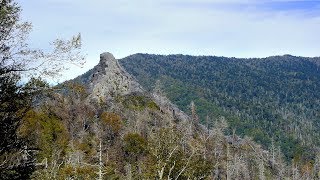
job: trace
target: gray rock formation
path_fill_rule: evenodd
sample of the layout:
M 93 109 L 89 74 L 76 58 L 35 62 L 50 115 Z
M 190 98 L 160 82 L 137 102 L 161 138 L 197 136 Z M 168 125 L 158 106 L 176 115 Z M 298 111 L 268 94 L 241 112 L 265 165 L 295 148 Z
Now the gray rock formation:
M 115 59 L 113 55 L 108 52 L 100 54 L 100 60 L 99 64 L 94 67 L 89 81 L 90 99 L 92 99 L 100 101 L 104 101 L 110 99 L 119 95 L 125 95 L 133 93 L 144 93 L 143 89 L 135 79 L 121 67 L 117 59 Z
M 109 52 L 104 53 L 100 54 L 100 62 L 94 68 L 90 70 L 86 73 L 74 79 L 73 81 L 78 82 L 86 87 L 88 91 L 88 96 L 85 102 L 90 104 L 94 102 L 108 102 L 109 104 L 113 104 L 112 98 L 113 99 L 119 96 L 123 96 L 133 94 L 141 95 L 149 97 L 160 107 L 160 111 L 165 114 L 172 115 L 175 119 L 179 119 L 181 122 L 185 122 L 190 121 L 190 117 L 182 111 L 168 99 L 160 93 L 149 93 L 145 91 L 135 78 L 126 71 L 119 63 L 117 59 Z
M 171 114 L 176 118 L 183 121 L 187 121 L 190 120 L 190 117 L 182 111 L 166 97 L 161 94 L 155 92 L 151 94 L 152 99 L 155 101 L 160 108 L 161 111 L 166 113 Z

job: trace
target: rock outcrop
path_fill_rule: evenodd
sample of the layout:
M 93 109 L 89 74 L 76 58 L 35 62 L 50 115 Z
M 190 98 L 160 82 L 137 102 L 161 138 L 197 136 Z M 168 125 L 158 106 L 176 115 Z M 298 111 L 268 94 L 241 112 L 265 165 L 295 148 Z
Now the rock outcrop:
M 89 83 L 90 99 L 96 99 L 94 100 L 104 101 L 108 99 L 112 99 L 113 97 L 125 95 L 133 93 L 143 93 L 144 91 L 138 82 L 128 73 L 121 67 L 117 59 L 109 52 L 104 53 L 100 54 L 100 60 L 99 64 L 94 67 L 90 76 Z
M 170 102 L 170 100 L 160 94 L 154 93 L 147 93 L 134 77 L 127 72 L 119 63 L 117 59 L 109 52 L 104 53 L 100 54 L 100 62 L 94 68 L 90 70 L 86 73 L 73 80 L 79 82 L 87 88 L 89 96 L 87 98 L 87 103 L 96 102 L 115 102 L 111 101 L 116 97 L 119 97 L 133 94 L 138 96 L 142 95 L 150 98 L 159 106 L 161 113 L 172 115 L 174 118 L 184 122 L 185 122 L 191 119 L 182 111 L 175 105 Z

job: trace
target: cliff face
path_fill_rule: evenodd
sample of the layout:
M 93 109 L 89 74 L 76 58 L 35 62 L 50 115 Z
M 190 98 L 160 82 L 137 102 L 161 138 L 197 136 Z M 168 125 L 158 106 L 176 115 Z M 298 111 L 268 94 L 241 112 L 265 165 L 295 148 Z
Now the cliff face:
M 107 52 L 100 55 L 100 60 L 99 64 L 94 67 L 91 72 L 88 78 L 89 78 L 87 82 L 89 82 L 88 86 L 90 95 L 90 99 L 101 100 L 103 101 L 119 95 L 121 96 L 133 93 L 143 93 L 144 91 L 143 89 L 135 79 L 120 66 L 117 59 L 110 53 Z
M 133 76 L 128 73 L 119 63 L 117 59 L 109 52 L 104 53 L 100 54 L 100 61 L 94 68 L 90 70 L 86 73 L 80 76 L 72 81 L 79 82 L 85 86 L 89 95 L 86 99 L 86 103 L 90 104 L 95 102 L 102 103 L 115 104 L 114 98 L 118 97 L 133 96 L 146 98 L 156 103 L 162 113 L 172 116 L 179 120 L 185 122 L 190 118 L 175 105 L 170 102 L 167 98 L 158 93 L 152 93 L 146 92 Z

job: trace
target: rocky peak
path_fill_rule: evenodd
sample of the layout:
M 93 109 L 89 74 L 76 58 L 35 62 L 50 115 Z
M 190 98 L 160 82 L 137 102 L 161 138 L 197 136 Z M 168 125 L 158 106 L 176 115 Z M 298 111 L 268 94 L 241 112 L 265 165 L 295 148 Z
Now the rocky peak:
M 94 100 L 104 101 L 111 98 L 115 97 L 118 95 L 124 95 L 134 93 L 143 93 L 144 91 L 138 82 L 128 73 L 121 67 L 117 59 L 109 52 L 104 53 L 100 54 L 100 61 L 98 65 L 94 67 L 91 77 L 89 87 L 91 91 L 90 99 L 96 99 Z
M 113 99 L 118 96 L 132 95 L 145 96 L 152 99 L 159 107 L 161 112 L 166 114 L 185 122 L 191 119 L 182 111 L 175 105 L 170 102 L 170 100 L 165 97 L 159 92 L 152 93 L 150 94 L 143 89 L 134 77 L 129 74 L 120 64 L 116 58 L 109 52 L 104 53 L 100 54 L 100 61 L 94 68 L 90 70 L 86 73 L 76 78 L 75 80 L 85 85 L 88 90 L 89 95 L 86 101 L 87 103 L 98 102 L 112 102 Z
M 112 54 L 108 52 L 103 52 L 105 53 L 100 54 L 100 61 L 98 65 L 101 66 L 105 67 L 109 65 L 116 65 L 118 62 Z

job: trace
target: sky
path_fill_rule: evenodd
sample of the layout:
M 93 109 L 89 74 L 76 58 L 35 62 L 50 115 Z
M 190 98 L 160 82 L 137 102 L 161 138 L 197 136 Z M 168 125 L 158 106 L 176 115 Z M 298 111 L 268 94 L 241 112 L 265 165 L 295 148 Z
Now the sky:
M 84 55 L 86 54 L 87 63 L 83 69 L 74 67 L 61 78 L 61 80 L 73 78 L 85 72 L 99 62 L 99 54 L 103 52 L 110 52 L 117 58 L 122 58 L 135 53 L 166 54 L 211 55 L 233 57 L 264 57 L 276 55 L 290 54 L 300 56 L 320 56 L 320 0 L 315 1 L 303 0 L 40 0 L 16 0 L 23 10 L 21 16 L 23 20 L 32 22 L 33 30 L 30 36 L 30 45 L 34 47 L 49 48 L 49 43 L 58 38 L 66 39 L 81 32 Z

